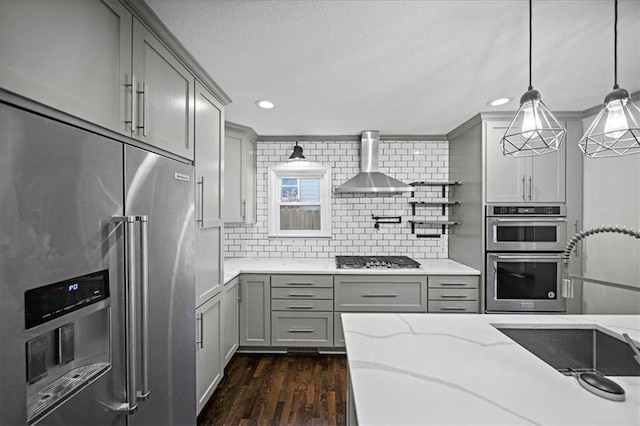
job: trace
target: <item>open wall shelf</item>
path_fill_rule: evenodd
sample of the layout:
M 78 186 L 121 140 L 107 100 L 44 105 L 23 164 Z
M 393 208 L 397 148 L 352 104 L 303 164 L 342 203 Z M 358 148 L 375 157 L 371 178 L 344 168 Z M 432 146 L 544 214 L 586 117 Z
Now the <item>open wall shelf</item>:
M 408 201 L 411 206 L 412 216 L 416 217 L 416 207 L 422 207 L 441 206 L 443 216 L 447 214 L 447 207 L 460 204 L 460 202 L 448 199 L 447 188 L 461 184 L 457 181 L 421 181 L 408 184 L 414 187 L 442 187 L 441 197 L 423 201 Z M 445 235 L 448 227 L 460 224 L 462 222 L 445 220 L 408 220 L 411 227 L 411 232 L 419 238 L 438 238 L 442 235 Z M 441 233 L 435 234 L 416 234 L 416 229 L 433 228 L 435 225 L 440 227 Z M 411 192 L 411 197 L 415 198 L 415 190 Z

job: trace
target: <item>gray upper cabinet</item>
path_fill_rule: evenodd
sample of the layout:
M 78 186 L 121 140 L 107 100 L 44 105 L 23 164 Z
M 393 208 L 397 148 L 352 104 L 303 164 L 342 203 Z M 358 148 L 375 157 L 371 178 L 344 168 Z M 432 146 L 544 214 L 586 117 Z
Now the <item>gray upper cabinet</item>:
M 223 224 L 221 217 L 221 194 L 223 146 L 222 142 L 224 130 L 222 126 L 224 113 L 222 105 L 202 84 L 196 81 L 195 112 L 195 163 L 196 185 L 196 220 L 199 225 L 196 234 L 196 306 L 200 305 L 221 291 L 223 286 L 223 258 L 222 254 Z
M 256 222 L 256 143 L 257 135 L 250 128 L 226 122 L 225 128 L 224 199 L 224 205 L 223 218 L 226 223 L 243 223 L 252 224 Z
M 221 218 L 222 213 L 221 184 L 223 182 L 222 163 L 224 156 L 224 126 L 224 113 L 222 104 L 203 85 L 196 81 L 195 112 L 195 166 L 198 189 L 197 198 L 197 208 L 196 217 L 200 228 L 205 228 L 222 225 Z
M 125 84 L 131 75 L 132 15 L 123 5 L 116 1 L 56 0 L 43 1 L 1 0 L 0 8 L 0 86 L 4 89 L 77 117 L 126 135 L 131 135 L 131 126 L 125 122 L 132 112 L 129 108 L 131 93 Z
M 134 18 L 133 25 L 133 74 L 136 79 L 136 121 L 134 137 L 157 147 L 189 159 L 193 159 L 194 153 L 193 113 L 194 109 L 194 89 L 195 79 L 191 74 L 154 35 Z
M 532 157 L 513 158 L 504 156 L 500 148 L 500 141 L 510 122 L 506 121 L 489 121 L 485 123 L 486 139 L 486 202 L 565 202 L 566 141 L 562 141 L 558 152 Z
M 122 3 L 112 0 L 59 0 L 37 1 L 3 0 L 0 4 L 0 86 L 4 89 L 62 112 L 130 137 L 179 156 L 192 160 L 194 156 L 194 77 L 169 49 L 136 18 Z

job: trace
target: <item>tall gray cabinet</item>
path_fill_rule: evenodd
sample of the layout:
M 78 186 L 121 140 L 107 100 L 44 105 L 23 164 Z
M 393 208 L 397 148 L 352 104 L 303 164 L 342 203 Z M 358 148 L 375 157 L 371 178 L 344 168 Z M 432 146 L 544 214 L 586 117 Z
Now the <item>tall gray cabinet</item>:
M 485 262 L 485 212 L 487 203 L 526 204 L 564 203 L 567 207 L 568 232 L 572 233 L 581 222 L 582 212 L 582 155 L 577 145 L 582 133 L 582 113 L 562 113 L 556 115 L 568 131 L 558 152 L 536 157 L 514 158 L 502 156 L 500 140 L 513 117 L 512 113 L 480 113 L 448 134 L 449 146 L 449 180 L 461 182 L 453 195 L 462 205 L 450 212 L 450 220 L 462 222 L 459 226 L 451 228 L 449 239 L 449 257 L 481 271 L 480 289 L 481 309 L 484 310 Z M 573 313 L 579 310 L 578 304 L 570 299 L 567 312 Z M 580 261 L 572 261 L 572 272 L 579 275 Z M 573 252 L 573 257 L 579 256 L 580 252 Z

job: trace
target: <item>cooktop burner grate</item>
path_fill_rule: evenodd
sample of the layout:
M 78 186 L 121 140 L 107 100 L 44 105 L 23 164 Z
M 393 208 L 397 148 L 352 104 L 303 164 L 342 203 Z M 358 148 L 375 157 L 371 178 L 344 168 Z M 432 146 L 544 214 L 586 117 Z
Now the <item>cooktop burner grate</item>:
M 336 256 L 336 267 L 339 269 L 394 269 L 419 268 L 421 264 L 406 256 Z

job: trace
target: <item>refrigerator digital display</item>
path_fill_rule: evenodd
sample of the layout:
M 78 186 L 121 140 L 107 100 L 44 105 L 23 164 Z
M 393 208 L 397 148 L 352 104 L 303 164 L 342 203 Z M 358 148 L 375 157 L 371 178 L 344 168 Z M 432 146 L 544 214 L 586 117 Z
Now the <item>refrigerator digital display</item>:
M 47 285 L 26 291 L 24 295 L 25 305 L 25 328 L 29 329 L 105 299 L 109 297 L 109 278 L 108 269 Z

